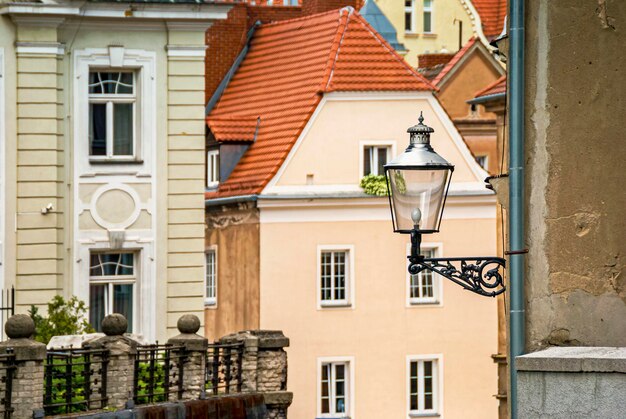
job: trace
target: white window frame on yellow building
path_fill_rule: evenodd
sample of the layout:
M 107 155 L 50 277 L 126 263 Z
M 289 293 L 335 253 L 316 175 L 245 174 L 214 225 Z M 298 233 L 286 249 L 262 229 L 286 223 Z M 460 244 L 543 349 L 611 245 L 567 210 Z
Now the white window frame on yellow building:
M 316 384 L 317 388 L 316 401 L 317 406 L 316 413 L 317 411 L 316 418 L 354 418 L 355 394 L 355 358 L 352 356 L 338 356 L 334 357 L 321 357 L 317 358 L 316 377 Z M 322 390 L 322 366 L 325 364 L 342 364 L 346 365 L 347 372 L 344 374 L 347 379 L 346 388 L 347 388 L 346 395 L 346 414 L 337 415 L 336 413 L 321 414 L 322 406 L 321 400 Z
M 218 245 L 211 245 L 206 249 L 205 256 L 205 281 L 204 288 L 205 292 L 204 297 L 204 302 L 205 308 L 216 309 L 218 302 L 218 268 L 219 270 L 218 261 Z M 208 255 L 212 253 L 214 254 L 214 286 L 213 284 L 214 292 L 214 297 L 208 297 L 207 295 L 209 274 L 208 269 Z
M 396 156 L 396 142 L 392 140 L 365 140 L 359 142 L 359 171 L 358 176 L 359 179 L 365 176 L 364 169 L 364 165 L 365 151 L 366 147 L 385 147 L 389 148 L 388 156 L 388 161 Z M 379 174 L 384 176 L 384 173 Z
M 432 273 L 433 287 L 433 298 L 411 298 L 411 274 L 409 274 L 408 269 L 409 262 L 407 258 L 406 283 L 406 307 L 438 307 L 443 306 L 443 283 L 442 276 L 434 273 Z M 421 250 L 429 250 L 433 251 L 434 255 L 433 257 L 442 257 L 443 249 L 443 243 L 439 242 L 426 242 L 421 245 Z M 408 256 L 411 246 L 409 242 L 406 247 Z M 421 272 L 418 276 L 423 274 Z
M 444 379 L 444 373 L 443 354 L 421 354 L 417 355 L 408 355 L 406 359 L 406 404 L 407 418 L 426 417 L 443 417 Z M 433 369 L 433 389 L 436 391 L 434 395 L 434 409 L 424 410 L 411 410 L 411 362 L 423 363 L 425 361 L 432 361 L 436 362 Z M 418 397 L 423 398 L 423 390 L 421 393 L 419 388 L 423 389 L 419 382 L 420 380 L 418 372 Z M 419 372 L 419 363 L 418 370 Z
M 435 34 L 434 25 L 434 4 L 435 0 L 426 0 L 422 0 L 422 24 L 423 34 L 429 35 L 433 35 Z M 425 23 L 425 15 L 427 12 L 430 13 L 430 31 L 426 31 L 425 28 L 424 21 Z M 430 1 L 430 7 L 426 7 L 426 1 Z
M 355 276 L 354 245 L 328 244 L 326 245 L 317 245 L 317 256 L 316 260 L 317 266 L 316 282 L 317 306 L 318 309 L 347 308 L 355 309 Z M 345 293 L 346 297 L 344 300 L 331 300 L 329 301 L 321 299 L 321 259 L 322 253 L 327 251 L 342 251 L 347 253 L 346 262 L 347 266 L 345 272 L 348 277 L 345 281 L 345 285 L 346 289 Z
M 416 28 L 416 4 L 417 0 L 408 0 L 411 1 L 411 6 L 406 6 L 406 4 L 405 3 L 404 12 L 404 25 L 405 33 L 410 34 L 415 34 L 417 33 Z M 410 29 L 406 29 L 406 16 L 409 12 L 411 15 L 411 27 Z

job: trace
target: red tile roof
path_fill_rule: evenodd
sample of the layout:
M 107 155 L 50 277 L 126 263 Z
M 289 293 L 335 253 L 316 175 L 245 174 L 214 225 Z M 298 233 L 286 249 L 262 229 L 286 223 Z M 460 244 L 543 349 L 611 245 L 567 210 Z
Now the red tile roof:
M 256 140 L 245 153 L 227 180 L 220 184 L 217 191 L 207 192 L 206 199 L 260 193 L 277 172 L 319 103 L 324 92 L 337 91 L 430 91 L 436 89 L 403 60 L 389 45 L 354 9 L 349 8 L 259 26 L 251 40 L 248 53 L 207 119 L 210 128 L 216 119 L 262 117 Z
M 431 82 L 437 87 L 442 80 L 452 69 L 478 40 L 478 37 L 472 37 L 454 56 Z
M 211 131 L 215 137 L 216 141 L 221 142 L 249 142 L 254 141 L 258 126 L 260 123 L 260 118 L 251 116 L 249 117 L 243 117 L 214 117 L 210 119 L 207 118 L 207 123 Z
M 488 38 L 493 38 L 499 35 L 503 31 L 505 17 L 507 13 L 507 0 L 472 0 L 472 2 L 480 16 L 484 35 Z
M 502 93 L 506 93 L 506 75 L 504 75 L 483 89 L 476 93 L 474 99 L 481 97 L 484 97 Z

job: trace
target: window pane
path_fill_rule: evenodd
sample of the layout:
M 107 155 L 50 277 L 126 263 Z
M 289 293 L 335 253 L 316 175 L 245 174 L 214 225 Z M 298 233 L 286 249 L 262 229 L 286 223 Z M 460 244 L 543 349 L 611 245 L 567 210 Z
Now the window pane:
M 133 315 L 133 284 L 119 284 L 113 286 L 114 295 L 113 296 L 113 312 L 122 314 L 128 320 L 128 332 L 132 333 Z
M 345 299 L 345 259 L 346 255 L 345 252 L 334 252 L 335 260 L 335 300 L 341 300 Z
M 100 94 L 102 93 L 102 89 L 98 73 L 94 72 L 90 72 L 89 75 L 89 93 L 92 94 Z
M 117 93 L 120 94 L 132 94 L 133 92 L 133 73 L 127 73 L 129 72 L 125 73 L 121 73 L 121 75 L 119 83 L 117 89 Z
M 410 12 L 405 12 L 405 31 L 409 31 L 408 32 L 412 31 L 412 13 Z
M 331 262 L 332 252 L 323 252 L 321 255 L 321 300 L 331 300 L 331 291 L 332 269 Z
M 119 255 L 119 260 L 117 270 L 117 275 L 133 275 L 134 263 L 134 254 L 130 253 L 123 253 Z
M 431 24 L 431 12 L 426 12 L 425 10 L 424 15 L 424 32 L 429 33 L 432 31 Z
M 342 398 L 337 397 L 336 400 L 336 412 L 334 413 L 345 413 L 346 411 L 346 407 L 345 398 L 342 397 Z
M 113 154 L 117 156 L 125 156 L 133 154 L 133 109 L 134 105 L 130 103 L 114 103 L 114 125 Z
M 331 364 L 322 364 L 322 371 L 321 394 L 321 413 L 330 413 L 329 396 L 330 391 L 329 390 L 329 384 L 330 386 L 329 377 L 330 376 L 329 369 L 331 368 Z
M 377 148 L 378 156 L 378 161 L 377 174 L 379 175 L 383 175 L 384 173 L 384 166 L 387 162 L 387 158 L 388 148 L 386 147 L 379 147 Z
M 101 325 L 102 321 L 106 315 L 106 306 L 107 284 L 95 285 L 90 285 L 89 306 L 89 322 L 97 332 L 101 332 Z
M 209 251 L 206 255 L 206 293 L 205 297 L 213 299 L 216 297 L 216 255 L 215 251 Z
M 432 371 L 433 361 L 424 361 L 424 399 L 425 409 L 433 409 L 433 380 Z
M 372 147 L 366 147 L 365 146 L 363 156 L 364 154 L 364 171 L 363 175 L 365 176 L 372 173 L 371 172 L 372 151 Z
M 89 133 L 90 155 L 97 156 L 106 155 L 106 104 L 101 104 L 89 103 Z

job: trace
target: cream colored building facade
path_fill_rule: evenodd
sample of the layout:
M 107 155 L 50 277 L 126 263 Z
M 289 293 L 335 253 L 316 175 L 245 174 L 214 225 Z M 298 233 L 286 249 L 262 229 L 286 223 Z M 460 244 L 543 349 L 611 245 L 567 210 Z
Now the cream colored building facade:
M 417 122 L 418 111 L 423 111 L 426 124 L 434 127 L 433 148 L 456 166 L 440 233 L 424 237 L 423 248 L 440 257 L 496 254 L 495 196 L 484 188 L 486 173 L 479 167 L 438 101 L 429 92 L 393 93 L 336 93 L 325 94 L 285 162 L 258 198 L 260 246 L 260 307 L 259 324 L 262 329 L 280 329 L 290 338 L 288 387 L 295 394 L 289 416 L 299 419 L 349 417 L 353 419 L 409 418 L 422 415 L 449 418 L 497 418 L 497 374 L 491 356 L 497 348 L 497 300 L 474 295 L 438 276 L 411 279 L 407 272 L 408 235 L 393 234 L 387 197 L 366 196 L 358 185 L 365 169 L 364 154 L 372 147 L 379 147 L 394 157 L 408 146 L 407 128 Z M 336 299 L 335 288 L 325 295 L 323 275 L 335 279 L 343 274 L 344 288 Z M 422 290 L 412 295 L 414 285 Z
M 474 36 L 479 37 L 485 46 L 489 44 L 482 31 L 480 15 L 470 0 L 374 0 L 397 31 L 398 41 L 405 46 L 408 52 L 404 56 L 405 60 L 416 68 L 418 64 L 417 59 L 420 54 L 445 52 L 452 53 L 458 50 Z
M 114 311 L 127 313 L 132 331 L 151 339 L 163 339 L 175 332 L 176 320 L 183 313 L 203 314 L 204 266 L 204 83 L 205 31 L 213 20 L 225 18 L 230 6 L 210 4 L 143 3 L 133 4 L 90 2 L 0 3 L 0 179 L 3 194 L 0 207 L 1 287 L 16 287 L 16 312 L 24 312 L 32 305 L 45 305 L 54 295 L 77 296 L 88 303 L 93 320 Z

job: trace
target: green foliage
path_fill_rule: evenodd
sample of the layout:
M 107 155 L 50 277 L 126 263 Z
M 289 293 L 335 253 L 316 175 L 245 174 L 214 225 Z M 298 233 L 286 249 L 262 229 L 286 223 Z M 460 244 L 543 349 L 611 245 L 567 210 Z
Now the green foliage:
M 53 336 L 70 335 L 96 332 L 86 319 L 87 311 L 86 304 L 75 296 L 66 301 L 63 297 L 56 295 L 48 304 L 48 317 L 44 317 L 39 313 L 39 309 L 32 305 L 29 313 L 35 324 L 35 340 L 47 344 Z
M 380 196 L 388 196 L 386 180 L 384 175 L 376 175 L 370 174 L 363 177 L 360 182 L 360 187 L 363 188 L 364 192 L 369 195 Z

